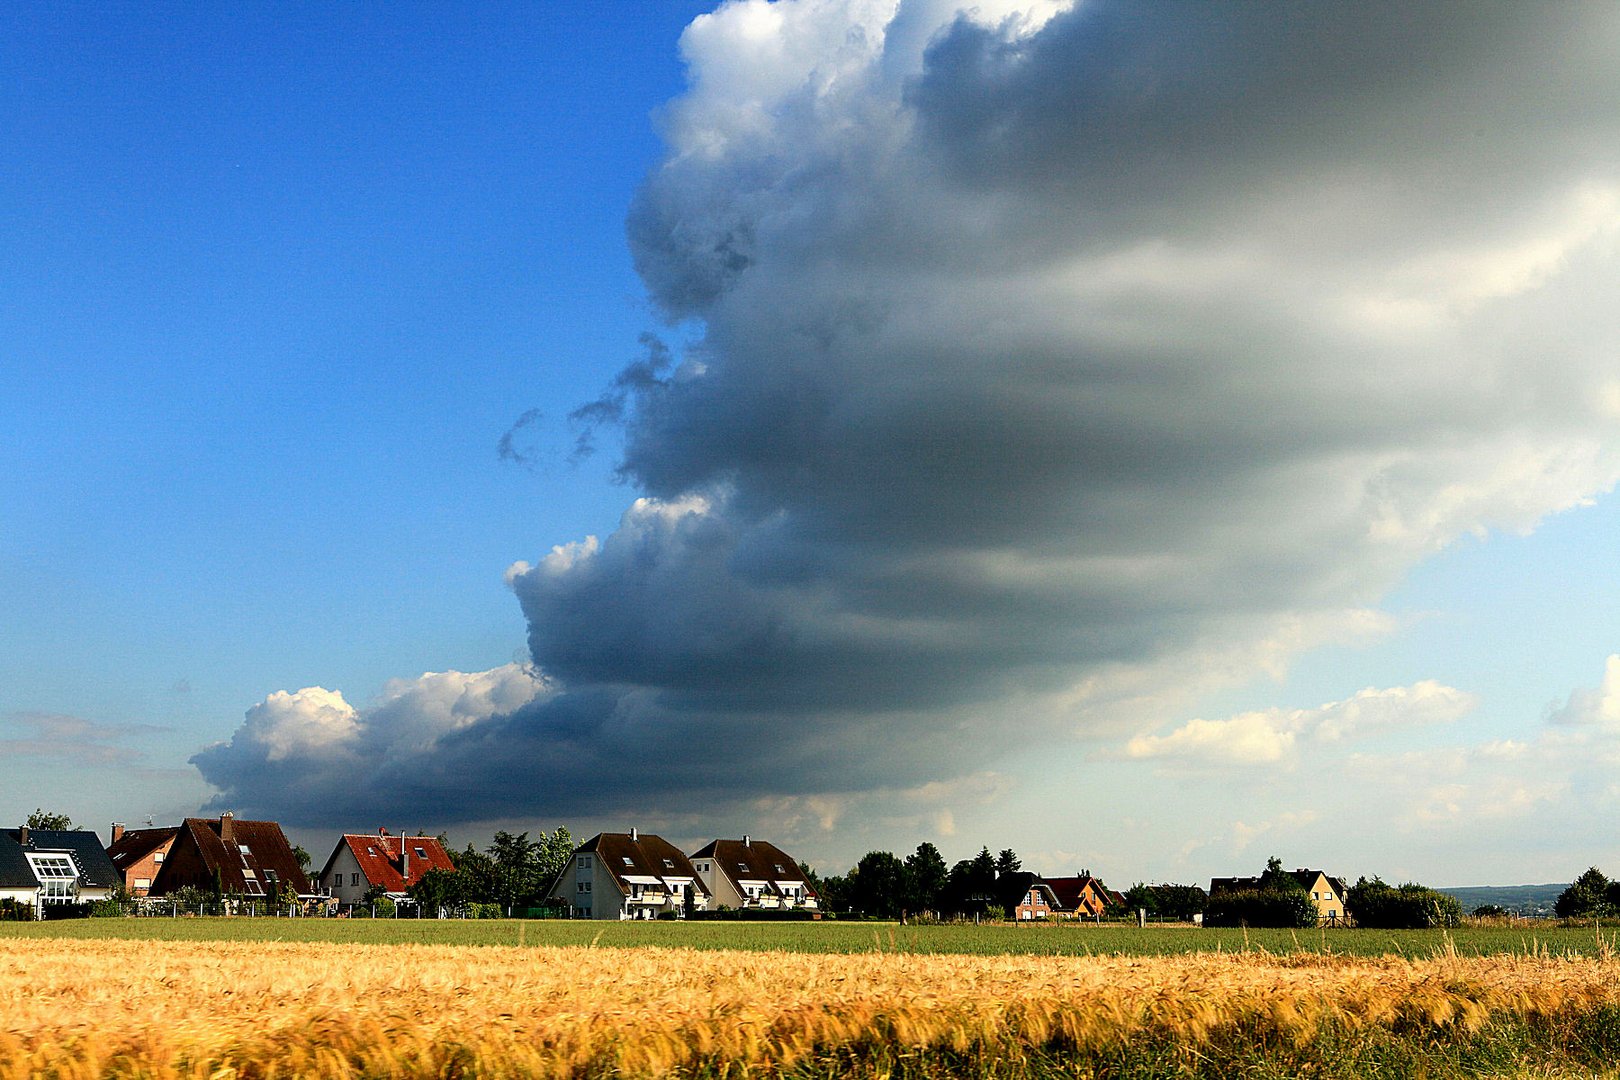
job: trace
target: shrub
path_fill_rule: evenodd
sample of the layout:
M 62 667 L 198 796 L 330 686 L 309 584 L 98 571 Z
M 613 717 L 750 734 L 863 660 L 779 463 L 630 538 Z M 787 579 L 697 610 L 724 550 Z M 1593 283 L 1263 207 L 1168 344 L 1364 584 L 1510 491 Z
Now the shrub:
M 1214 927 L 1238 927 L 1310 928 L 1317 925 L 1319 913 L 1316 905 L 1305 890 L 1274 886 L 1267 888 L 1228 890 L 1215 893 L 1209 897 L 1204 913 L 1204 925 Z
M 1461 922 L 1462 910 L 1460 902 L 1453 897 L 1415 883 L 1392 887 L 1377 877 L 1370 880 L 1363 876 L 1346 893 L 1346 911 L 1359 927 L 1382 929 L 1422 929 L 1459 926 Z

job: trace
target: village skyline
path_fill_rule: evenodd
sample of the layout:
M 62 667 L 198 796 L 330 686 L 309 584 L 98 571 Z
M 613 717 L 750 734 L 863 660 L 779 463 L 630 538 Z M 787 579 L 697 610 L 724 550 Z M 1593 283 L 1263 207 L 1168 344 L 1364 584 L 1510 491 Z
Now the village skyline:
M 2 82 L 0 427 L 0 827 L 48 806 L 95 830 L 221 815 L 279 821 L 294 844 L 382 826 L 484 844 L 498 831 L 655 832 L 683 846 L 750 832 L 834 873 L 874 850 L 1016 848 L 1030 871 L 1191 883 L 1283 861 L 1441 886 L 1549 883 L 1620 859 L 1620 649 L 1620 325 L 1609 294 L 1620 275 L 1620 74 L 1604 55 L 1620 17 L 1601 7 L 1417 7 L 1394 33 L 1367 9 L 1184 8 L 1122 0 L 673 0 L 649 5 L 498 4 L 477 9 L 83 11 L 22 2 L 0 13 L 15 78 Z

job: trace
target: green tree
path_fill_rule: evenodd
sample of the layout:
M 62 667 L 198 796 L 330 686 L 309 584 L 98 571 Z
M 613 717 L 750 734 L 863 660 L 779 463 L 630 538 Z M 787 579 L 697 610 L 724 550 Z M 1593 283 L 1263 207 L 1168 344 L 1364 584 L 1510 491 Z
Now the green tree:
M 853 909 L 865 914 L 891 918 L 900 915 L 905 897 L 905 868 L 900 859 L 888 851 L 872 851 L 864 855 L 851 874 L 854 881 L 851 899 Z
M 36 808 L 34 812 L 29 815 L 24 823 L 26 827 L 32 830 L 51 831 L 69 831 L 75 828 L 74 824 L 68 815 L 47 812 L 40 808 Z
M 947 880 L 945 908 L 950 912 L 966 915 L 985 914 L 997 901 L 995 860 L 986 847 L 971 860 L 962 860 L 953 866 Z
M 907 911 L 942 911 L 949 871 L 942 856 L 932 843 L 923 841 L 905 861 L 904 904 Z
M 1610 914 L 1609 891 L 1611 883 L 1604 874 L 1595 867 L 1591 867 L 1560 894 L 1555 903 L 1555 913 L 1562 918 L 1581 918 Z
M 466 878 L 461 872 L 436 868 L 426 872 L 416 883 L 409 887 L 408 894 L 424 912 L 435 913 L 441 908 L 454 908 L 465 902 Z
M 1421 929 L 1457 926 L 1461 924 L 1462 910 L 1460 902 L 1453 897 L 1415 883 L 1392 887 L 1376 876 L 1370 880 L 1363 876 L 1346 891 L 1345 910 L 1359 927 L 1379 929 Z
M 307 875 L 309 872 L 312 860 L 310 853 L 301 845 L 294 845 L 292 852 L 301 870 Z
M 1019 872 L 1021 868 L 1021 861 L 1013 849 L 1003 849 L 996 857 L 995 864 L 995 872 L 998 877 L 1004 876 Z
M 538 840 L 538 876 L 543 894 L 548 893 L 551 887 L 567 868 L 573 857 L 575 843 L 567 827 L 560 825 L 550 833 L 540 832 Z
M 544 887 L 539 881 L 540 871 L 539 852 L 542 844 L 528 839 L 528 832 L 517 834 L 499 830 L 487 852 L 494 866 L 494 902 L 508 908 L 534 900 Z

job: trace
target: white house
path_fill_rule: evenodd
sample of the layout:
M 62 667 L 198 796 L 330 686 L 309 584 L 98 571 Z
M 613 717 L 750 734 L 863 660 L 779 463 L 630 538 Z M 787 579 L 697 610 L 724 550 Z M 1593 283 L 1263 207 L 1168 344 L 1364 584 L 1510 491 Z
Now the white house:
M 553 885 L 549 895 L 570 905 L 574 917 L 605 920 L 652 919 L 662 916 L 684 917 L 687 913 L 706 909 L 710 896 L 684 853 L 661 837 L 632 830 L 628 833 L 600 833 L 576 847 L 568 866 Z
M 376 834 L 344 834 L 327 860 L 317 880 L 327 893 L 345 906 L 357 904 L 374 888 L 381 888 L 385 895 L 397 901 L 406 897 L 408 888 L 433 869 L 453 871 L 454 865 L 438 839 L 426 836 L 391 836 L 383 829 Z
M 714 907 L 753 908 L 768 910 L 817 909 L 819 905 L 817 894 L 796 861 L 775 845 L 744 835 L 741 840 L 716 839 L 692 855 L 691 859 L 700 881 L 712 895 Z
M 87 830 L 36 830 L 24 828 L 0 831 L 0 899 L 12 899 L 33 909 L 36 917 L 42 917 L 49 905 L 82 903 L 111 898 L 121 879 L 96 834 Z

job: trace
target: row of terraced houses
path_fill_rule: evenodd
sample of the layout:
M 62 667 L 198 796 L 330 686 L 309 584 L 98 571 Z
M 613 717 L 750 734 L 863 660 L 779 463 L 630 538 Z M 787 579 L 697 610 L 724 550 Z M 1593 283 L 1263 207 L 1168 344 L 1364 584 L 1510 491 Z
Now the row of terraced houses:
M 0 897 L 43 917 L 52 905 L 71 905 L 112 898 L 118 891 L 136 898 L 164 898 L 191 887 L 252 904 L 294 899 L 303 906 L 348 908 L 379 894 L 401 902 L 429 870 L 454 870 L 452 861 L 437 837 L 390 835 L 387 830 L 341 836 L 318 874 L 307 876 L 278 822 L 239 820 L 227 812 L 218 818 L 188 818 L 178 826 L 129 830 L 115 822 L 107 847 L 92 830 L 0 829 Z M 716 839 L 690 855 L 658 836 L 632 831 L 599 834 L 579 845 L 548 896 L 575 917 L 601 919 L 648 919 L 724 909 L 817 913 L 820 899 L 800 865 L 776 845 L 744 835 L 740 840 Z
M 237 820 L 229 812 L 217 818 L 188 818 L 179 826 L 130 830 L 115 822 L 106 848 L 90 830 L 0 830 L 0 898 L 43 917 L 51 905 L 111 899 L 117 891 L 138 898 L 161 898 L 191 888 L 252 903 L 294 899 L 305 907 L 348 909 L 377 894 L 406 901 L 407 890 L 431 870 L 454 870 L 452 861 L 437 837 L 392 835 L 386 831 L 341 835 L 319 873 L 309 878 L 277 822 Z M 689 855 L 661 837 L 632 829 L 626 833 L 600 833 L 580 844 L 549 891 L 549 898 L 577 918 L 616 920 L 674 917 L 724 910 L 818 913 L 821 899 L 799 863 L 776 845 L 744 835 L 741 839 L 715 839 Z M 1065 878 L 1023 874 L 1011 916 L 1021 921 L 1098 917 L 1125 902 L 1088 873 Z M 1292 875 L 1311 894 L 1325 922 L 1344 919 L 1344 883 L 1320 871 L 1300 869 Z M 1213 880 L 1210 891 L 1256 885 L 1259 879 Z

